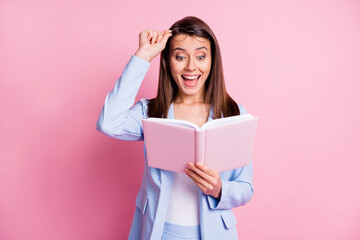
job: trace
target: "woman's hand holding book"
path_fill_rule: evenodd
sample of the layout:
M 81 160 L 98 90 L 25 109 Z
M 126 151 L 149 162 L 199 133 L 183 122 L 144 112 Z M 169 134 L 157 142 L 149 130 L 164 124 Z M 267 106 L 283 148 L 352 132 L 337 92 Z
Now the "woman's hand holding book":
M 205 165 L 201 163 L 197 163 L 195 164 L 191 162 L 190 162 L 185 170 L 186 174 L 196 183 L 204 194 L 213 196 L 215 198 L 220 199 L 221 197 L 222 184 L 221 180 L 220 175 L 217 171 L 212 169 Z

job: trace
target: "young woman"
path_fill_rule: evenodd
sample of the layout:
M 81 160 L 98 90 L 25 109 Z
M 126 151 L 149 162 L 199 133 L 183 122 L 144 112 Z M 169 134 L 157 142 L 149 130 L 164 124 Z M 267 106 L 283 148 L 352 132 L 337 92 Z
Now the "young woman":
M 169 30 L 159 31 L 148 29 L 139 34 L 139 47 L 128 63 L 113 89 L 107 96 L 97 124 L 98 130 L 112 137 L 123 140 L 144 140 L 141 119 L 152 117 L 180 119 L 189 121 L 201 126 L 206 122 L 218 118 L 232 116 L 246 113 L 245 108 L 234 101 L 226 91 L 225 87 L 220 50 L 216 37 L 208 25 L 200 19 L 192 16 L 181 19 L 173 24 Z M 246 204 L 251 198 L 253 193 L 252 182 L 252 164 L 241 168 L 220 173 L 202 164 L 189 163 L 186 169 L 186 174 L 176 173 L 155 168 L 148 167 L 145 148 L 145 164 L 142 183 L 136 199 L 136 208 L 129 236 L 130 240 L 145 239 L 163 240 L 178 239 L 201 239 L 205 240 L 232 239 L 237 239 L 236 219 L 231 209 L 238 206 Z M 149 67 L 151 61 L 161 52 L 159 79 L 157 96 L 152 99 L 142 99 L 135 103 L 135 97 Z

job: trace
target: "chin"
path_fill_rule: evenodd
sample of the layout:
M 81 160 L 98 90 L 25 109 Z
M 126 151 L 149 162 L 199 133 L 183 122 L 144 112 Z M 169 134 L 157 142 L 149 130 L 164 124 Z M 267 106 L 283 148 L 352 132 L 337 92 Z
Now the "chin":
M 193 89 L 189 89 L 185 86 L 186 87 L 182 87 L 181 90 L 182 94 L 189 96 L 195 96 L 199 94 L 200 94 L 201 90 L 201 88 L 197 88 L 199 87 Z

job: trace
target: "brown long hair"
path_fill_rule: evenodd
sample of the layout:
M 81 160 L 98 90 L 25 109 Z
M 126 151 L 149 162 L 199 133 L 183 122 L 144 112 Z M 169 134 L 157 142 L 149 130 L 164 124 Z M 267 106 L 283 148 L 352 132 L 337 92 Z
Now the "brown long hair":
M 184 28 L 191 33 L 196 31 L 196 36 L 205 37 L 209 37 L 211 44 L 212 61 L 210 73 L 205 83 L 205 103 L 211 104 L 213 108 L 213 117 L 214 119 L 223 117 L 238 115 L 240 114 L 238 106 L 234 100 L 229 95 L 226 91 L 221 56 L 218 42 L 214 34 L 210 28 L 205 22 L 198 18 L 193 16 L 188 16 L 174 23 L 169 29 L 172 30 L 179 27 Z M 159 78 L 157 96 L 154 98 L 149 100 L 148 107 L 148 116 L 150 117 L 167 118 L 169 108 L 176 96 L 178 88 L 176 83 L 172 77 L 169 64 L 169 56 L 170 42 L 172 38 L 176 33 L 174 32 L 167 42 L 165 49 L 161 52 Z

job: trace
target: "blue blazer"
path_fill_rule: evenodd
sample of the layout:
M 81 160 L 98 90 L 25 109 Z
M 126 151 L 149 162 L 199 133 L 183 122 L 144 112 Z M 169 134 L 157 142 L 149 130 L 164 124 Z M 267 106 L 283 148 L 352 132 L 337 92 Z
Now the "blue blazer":
M 139 88 L 148 70 L 150 63 L 134 55 L 132 55 L 121 76 L 107 96 L 97 123 L 97 129 L 107 135 L 121 140 L 140 141 L 144 141 L 142 125 L 141 119 L 148 118 L 147 111 L 147 107 L 148 99 L 142 99 L 135 103 L 135 98 Z M 251 198 L 253 193 L 252 180 L 253 171 L 251 162 L 248 166 L 220 173 L 222 184 L 222 191 L 220 200 L 208 195 L 203 194 L 199 188 L 199 208 L 201 239 L 205 240 L 232 239 L 238 239 L 237 235 L 236 226 L 237 221 L 231 209 L 247 203 Z M 136 199 L 136 208 L 128 239 L 133 240 L 143 239 L 158 240 L 162 238 L 166 214 L 169 202 L 173 178 L 173 173 L 169 171 L 148 167 L 147 162 L 146 151 L 144 142 L 145 165 L 143 174 L 142 183 Z M 168 114 L 168 118 L 174 118 L 173 107 L 171 103 Z M 239 105 L 240 113 L 245 114 L 247 110 L 241 105 Z M 208 121 L 213 120 L 213 111 L 211 107 Z

